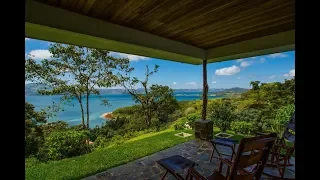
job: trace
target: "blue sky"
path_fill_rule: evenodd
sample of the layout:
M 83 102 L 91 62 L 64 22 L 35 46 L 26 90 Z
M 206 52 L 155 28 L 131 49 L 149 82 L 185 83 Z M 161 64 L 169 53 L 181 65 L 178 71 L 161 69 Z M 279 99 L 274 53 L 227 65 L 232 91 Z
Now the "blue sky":
M 295 51 L 290 51 L 288 52 L 284 52 L 250 58 L 226 61 L 217 63 L 212 63 L 207 65 L 208 73 L 208 82 L 209 88 L 230 88 L 235 87 L 250 88 L 249 85 L 250 81 L 273 82 L 277 81 L 282 82 L 286 79 L 292 78 L 295 74 Z M 131 60 L 130 64 L 136 70 L 131 74 L 139 78 L 144 78 L 145 68 L 147 64 L 152 70 L 155 64 L 159 65 L 159 71 L 150 78 L 150 83 L 166 85 L 174 89 L 183 88 L 191 89 L 202 88 L 202 65 L 191 65 L 170 61 L 151 58 L 112 52 L 112 55 L 119 57 L 127 57 Z M 50 56 L 48 49 L 50 42 L 37 40 L 33 39 L 25 38 L 25 53 L 33 55 L 36 60 L 40 60 L 44 58 L 49 58 Z

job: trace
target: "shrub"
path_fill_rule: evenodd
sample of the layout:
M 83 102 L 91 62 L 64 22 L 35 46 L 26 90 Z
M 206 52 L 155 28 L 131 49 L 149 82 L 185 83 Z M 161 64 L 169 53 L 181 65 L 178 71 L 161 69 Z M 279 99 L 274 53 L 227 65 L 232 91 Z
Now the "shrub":
M 274 119 L 270 121 L 270 127 L 271 125 L 272 132 L 274 132 L 278 133 L 279 136 L 283 131 L 285 127 L 289 121 L 292 115 L 295 110 L 295 108 L 294 104 L 290 104 L 286 106 L 284 106 L 277 111 Z
M 188 114 L 195 113 L 196 112 L 195 108 L 191 107 L 189 107 L 184 111 L 186 112 L 184 112 L 187 117 Z
M 218 99 L 212 103 L 208 109 L 210 119 L 213 121 L 214 125 L 215 125 L 221 129 L 221 131 L 225 132 L 226 130 L 230 128 L 230 124 L 235 118 L 235 112 L 234 114 L 235 107 L 230 101 L 229 99 Z
M 51 133 L 51 132 L 65 130 L 68 128 L 68 123 L 67 123 L 63 121 L 56 121 L 58 122 L 53 122 L 45 124 L 44 124 L 40 126 L 45 135 L 47 135 Z
M 237 133 L 245 134 L 249 134 L 255 132 L 256 130 L 254 125 L 252 124 L 254 123 L 243 121 L 232 121 L 230 127 L 231 125 L 231 130 L 235 131 Z
M 175 110 L 173 113 L 168 115 L 168 121 L 174 121 L 181 117 L 182 115 L 181 111 L 179 110 Z
M 33 157 L 29 158 L 26 158 L 25 161 L 25 167 L 28 168 L 34 166 L 35 166 L 41 163 L 37 158 Z
M 175 130 L 181 130 L 185 129 L 185 123 L 180 123 L 182 122 L 175 124 L 174 127 Z
M 255 122 L 259 122 L 261 118 L 262 111 L 260 110 L 255 109 L 251 108 L 243 110 L 241 110 L 241 111 L 237 113 L 236 118 L 238 121 Z
M 125 142 L 125 138 L 124 137 L 119 135 L 116 135 L 112 137 L 110 142 L 113 144 L 119 145 L 120 144 L 124 143 Z
M 94 147 L 97 148 L 102 148 L 106 147 L 110 145 L 110 139 L 112 138 L 107 138 L 104 136 L 98 136 L 95 141 L 94 143 Z
M 44 141 L 44 138 L 41 129 L 37 127 L 32 127 L 34 128 L 30 128 L 28 133 L 26 133 L 25 138 L 25 157 L 27 157 L 31 156 L 36 155 L 39 150 L 43 145 Z
M 53 132 L 48 135 L 45 139 L 44 147 L 42 148 L 38 154 L 39 159 L 44 160 L 58 160 L 70 157 L 77 156 L 90 152 L 91 150 L 90 146 L 85 142 L 88 138 L 88 132 L 86 131 L 80 131 L 70 130 L 68 131 L 63 131 Z
M 201 117 L 200 113 L 194 113 L 187 115 L 186 120 L 187 118 L 187 123 L 193 130 L 194 126 L 194 123 L 195 121 L 200 119 Z

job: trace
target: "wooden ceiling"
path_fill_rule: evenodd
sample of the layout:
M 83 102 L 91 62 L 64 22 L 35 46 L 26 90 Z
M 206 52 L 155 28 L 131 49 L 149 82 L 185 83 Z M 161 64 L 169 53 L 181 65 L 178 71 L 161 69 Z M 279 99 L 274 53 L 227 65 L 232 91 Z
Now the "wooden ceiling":
M 218 47 L 265 36 L 295 29 L 295 0 L 36 0 L 42 3 L 84 15 L 152 34 L 204 49 L 208 49 Z

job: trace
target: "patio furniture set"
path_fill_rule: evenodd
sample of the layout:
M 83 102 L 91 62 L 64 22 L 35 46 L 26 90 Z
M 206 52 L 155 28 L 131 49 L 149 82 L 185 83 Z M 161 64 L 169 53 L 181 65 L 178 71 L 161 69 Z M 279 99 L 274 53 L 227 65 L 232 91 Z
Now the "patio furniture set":
M 262 174 L 273 179 L 281 179 L 290 180 L 295 178 L 285 176 L 286 167 L 294 165 L 290 161 L 290 159 L 294 153 L 295 147 L 295 114 L 294 112 L 281 137 L 277 137 L 276 133 L 267 134 L 259 133 L 254 137 L 243 138 L 240 143 L 235 140 L 217 137 L 211 140 L 210 141 L 213 147 L 213 150 L 210 159 L 217 158 L 220 162 L 219 167 L 213 170 L 212 174 L 206 177 L 196 171 L 194 167 L 198 165 L 197 163 L 178 155 L 158 160 L 157 163 L 167 170 L 161 179 L 165 178 L 168 172 L 178 179 L 183 180 L 231 180 L 235 179 L 239 180 L 260 179 Z M 225 154 L 218 151 L 217 147 L 218 145 L 228 147 L 231 149 L 231 154 Z M 266 168 L 275 168 L 278 173 L 278 175 L 271 174 L 263 170 Z M 225 174 L 222 171 L 223 165 L 227 165 L 227 170 Z M 184 178 L 180 173 L 182 171 L 187 172 Z M 287 141 L 293 144 L 294 145 L 287 145 Z M 215 152 L 218 156 L 214 157 Z M 236 149 L 236 145 L 238 145 L 237 151 Z

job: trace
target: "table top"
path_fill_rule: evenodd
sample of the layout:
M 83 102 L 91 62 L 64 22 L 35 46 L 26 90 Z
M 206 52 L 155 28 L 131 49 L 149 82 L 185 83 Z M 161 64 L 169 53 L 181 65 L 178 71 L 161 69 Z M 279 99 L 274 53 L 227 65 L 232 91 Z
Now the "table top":
M 170 157 L 158 160 L 157 162 L 161 165 L 167 169 L 172 171 L 174 172 L 178 171 L 183 170 L 186 168 L 191 168 L 194 163 L 194 162 L 179 155 L 175 155 Z
M 237 140 L 236 140 L 224 138 L 217 137 L 213 139 L 212 138 L 211 142 L 214 143 L 222 145 L 232 146 L 239 143 L 238 142 Z

